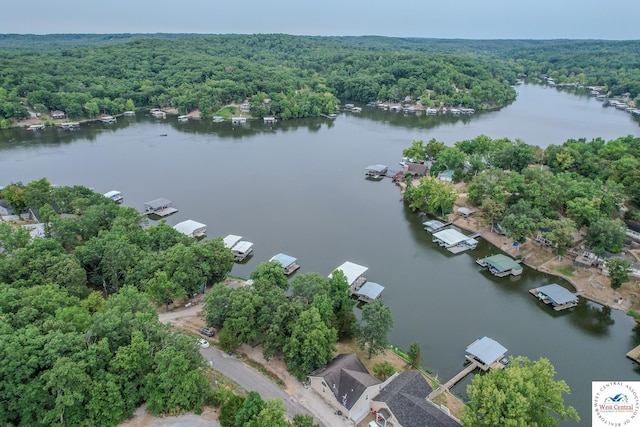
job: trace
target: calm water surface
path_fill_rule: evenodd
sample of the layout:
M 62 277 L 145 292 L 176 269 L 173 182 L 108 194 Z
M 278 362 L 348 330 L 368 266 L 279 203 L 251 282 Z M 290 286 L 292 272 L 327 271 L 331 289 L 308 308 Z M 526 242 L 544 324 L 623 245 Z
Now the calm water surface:
M 396 325 L 389 338 L 392 343 L 405 349 L 414 340 L 421 345 L 424 366 L 446 380 L 462 369 L 465 347 L 482 335 L 491 336 L 510 350 L 508 354 L 550 358 L 559 378 L 567 381 L 572 391 L 565 401 L 577 408 L 586 426 L 590 421 L 591 380 L 640 380 L 640 368 L 624 357 L 625 353 L 640 342 L 640 331 L 627 315 L 584 301 L 573 312 L 555 313 L 528 294 L 528 289 L 557 281 L 553 277 L 526 269 L 521 278 L 496 279 L 479 270 L 474 258 L 497 251 L 484 242 L 474 252 L 452 256 L 433 244 L 421 226 L 422 219 L 404 206 L 397 188 L 387 180 L 377 182 L 364 179 L 365 166 L 382 162 L 395 169 L 402 150 L 413 141 L 435 138 L 449 144 L 483 134 L 496 138 L 506 137 L 545 147 L 572 138 L 610 138 L 640 134 L 639 122 L 626 113 L 602 106 L 591 97 L 574 95 L 539 86 L 518 86 L 519 96 L 513 104 L 499 111 L 459 118 L 414 116 L 365 108 L 361 114 L 343 113 L 334 121 L 310 119 L 266 125 L 256 122 L 243 127 L 200 121 L 178 124 L 175 116 L 159 122 L 141 113 L 133 119 L 119 118 L 117 125 L 87 124 L 78 131 L 67 132 L 51 129 L 36 133 L 19 130 L 0 131 L 0 186 L 16 180 L 26 182 L 46 176 L 52 184 L 89 186 L 102 193 L 114 189 L 124 192 L 125 204 L 142 210 L 143 202 L 161 197 L 169 198 L 180 211 L 167 219 L 171 225 L 190 218 L 207 224 L 210 238 L 238 234 L 255 243 L 255 255 L 244 264 L 235 265 L 232 274 L 245 277 L 259 264 L 280 251 L 297 257 L 303 272 L 315 271 L 326 274 L 346 260 L 369 266 L 369 279 L 387 287 L 382 297 L 392 310 Z M 463 395 L 471 376 L 453 389 Z

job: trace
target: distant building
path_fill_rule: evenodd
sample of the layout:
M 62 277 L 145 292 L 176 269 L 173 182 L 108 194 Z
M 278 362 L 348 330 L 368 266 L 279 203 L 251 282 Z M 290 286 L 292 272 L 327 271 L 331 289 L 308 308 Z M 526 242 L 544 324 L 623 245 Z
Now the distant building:
M 58 110 L 53 110 L 55 111 L 51 111 L 51 118 L 55 120 L 61 119 L 65 119 L 67 117 L 65 112 Z

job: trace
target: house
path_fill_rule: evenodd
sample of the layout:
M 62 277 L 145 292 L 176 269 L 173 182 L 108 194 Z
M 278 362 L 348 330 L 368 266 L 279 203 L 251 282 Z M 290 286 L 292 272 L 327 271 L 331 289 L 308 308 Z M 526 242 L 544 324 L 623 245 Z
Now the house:
M 430 426 L 438 427 L 461 426 L 460 422 L 448 414 L 448 410 L 442 409 L 426 398 L 433 390 L 419 371 L 405 371 L 396 375 L 392 379 L 371 402 L 371 408 L 377 424 L 382 427 L 417 427 Z
M 317 393 L 331 406 L 342 413 L 356 424 L 369 414 L 371 400 L 376 396 L 383 385 L 381 381 L 371 375 L 356 354 L 339 354 L 326 365 L 311 373 L 308 378 L 311 388 Z
M 175 225 L 173 228 L 183 234 L 187 235 L 187 236 L 196 238 L 200 237 L 204 237 L 206 233 L 206 225 L 193 220 L 189 220 L 183 221 Z
M 246 102 L 243 102 L 240 107 L 240 111 L 243 113 L 249 113 L 250 111 L 250 103 Z
M 66 117 L 66 113 L 62 111 L 56 110 L 50 112 L 50 114 L 52 119 L 56 120 L 61 119 L 65 119 Z
M 455 171 L 451 169 L 449 169 L 442 171 L 439 175 L 439 180 L 445 182 L 453 183 L 453 179 Z
M 430 166 L 430 162 L 425 163 L 425 162 L 418 163 L 410 162 L 405 162 L 403 170 L 404 175 L 412 175 L 414 178 L 419 177 L 423 177 L 427 174 L 427 170 L 428 170 Z

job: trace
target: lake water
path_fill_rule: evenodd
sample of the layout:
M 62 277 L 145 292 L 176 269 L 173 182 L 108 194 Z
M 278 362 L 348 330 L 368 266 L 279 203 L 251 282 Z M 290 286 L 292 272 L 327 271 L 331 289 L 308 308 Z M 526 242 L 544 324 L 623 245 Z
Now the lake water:
M 46 130 L 33 133 L 18 129 L 0 131 L 0 185 L 47 177 L 52 184 L 69 185 L 82 184 L 102 193 L 115 189 L 124 192 L 124 205 L 142 210 L 144 202 L 166 196 L 180 211 L 166 220 L 171 225 L 189 218 L 206 224 L 210 238 L 238 234 L 255 243 L 253 258 L 234 267 L 232 275 L 245 277 L 261 262 L 280 252 L 297 257 L 302 267 L 297 274 L 313 271 L 327 274 L 347 260 L 369 267 L 368 278 L 386 287 L 382 297 L 392 310 L 395 326 L 389 337 L 391 343 L 406 349 L 413 340 L 421 344 L 424 366 L 445 381 L 462 369 L 465 347 L 481 336 L 487 335 L 509 348 L 509 355 L 522 355 L 534 360 L 547 356 L 557 371 L 557 378 L 566 380 L 573 392 L 564 400 L 577 408 L 586 426 L 590 422 L 591 380 L 640 380 L 640 368 L 625 357 L 625 353 L 640 342 L 640 329 L 624 314 L 584 301 L 571 312 L 557 313 L 528 294 L 530 288 L 559 281 L 550 276 L 526 269 L 520 278 L 495 279 L 475 265 L 476 257 L 498 252 L 484 241 L 475 251 L 453 256 L 432 243 L 430 235 L 421 228 L 423 219 L 406 208 L 397 189 L 388 179 L 378 182 L 364 179 L 364 167 L 382 162 L 397 170 L 402 150 L 414 140 L 438 139 L 448 144 L 485 134 L 493 138 L 518 138 L 535 145 L 562 144 L 567 138 L 612 138 L 640 134 L 639 122 L 627 113 L 604 107 L 594 99 L 540 86 L 519 85 L 517 101 L 502 110 L 457 118 L 417 116 L 365 108 L 362 113 L 341 113 L 336 120 L 308 119 L 266 125 L 255 121 L 243 127 L 200 121 L 179 124 L 174 116 L 160 122 L 142 113 L 133 118 L 120 117 L 116 125 L 87 124 L 77 131 Z M 453 389 L 462 396 L 471 376 Z

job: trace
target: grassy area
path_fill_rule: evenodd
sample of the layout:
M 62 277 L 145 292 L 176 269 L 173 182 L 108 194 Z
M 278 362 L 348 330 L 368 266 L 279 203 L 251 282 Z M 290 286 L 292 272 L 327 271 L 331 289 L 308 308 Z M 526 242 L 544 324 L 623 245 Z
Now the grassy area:
M 217 112 L 215 115 L 221 116 L 227 119 L 228 119 L 238 114 L 238 108 L 234 106 L 226 106 Z
M 552 268 L 555 270 L 564 275 L 569 277 L 573 277 L 575 270 L 573 266 L 567 265 L 569 266 L 560 266 L 556 268 Z
M 640 313 L 632 309 L 629 309 L 626 314 L 632 317 L 638 322 L 640 322 Z

